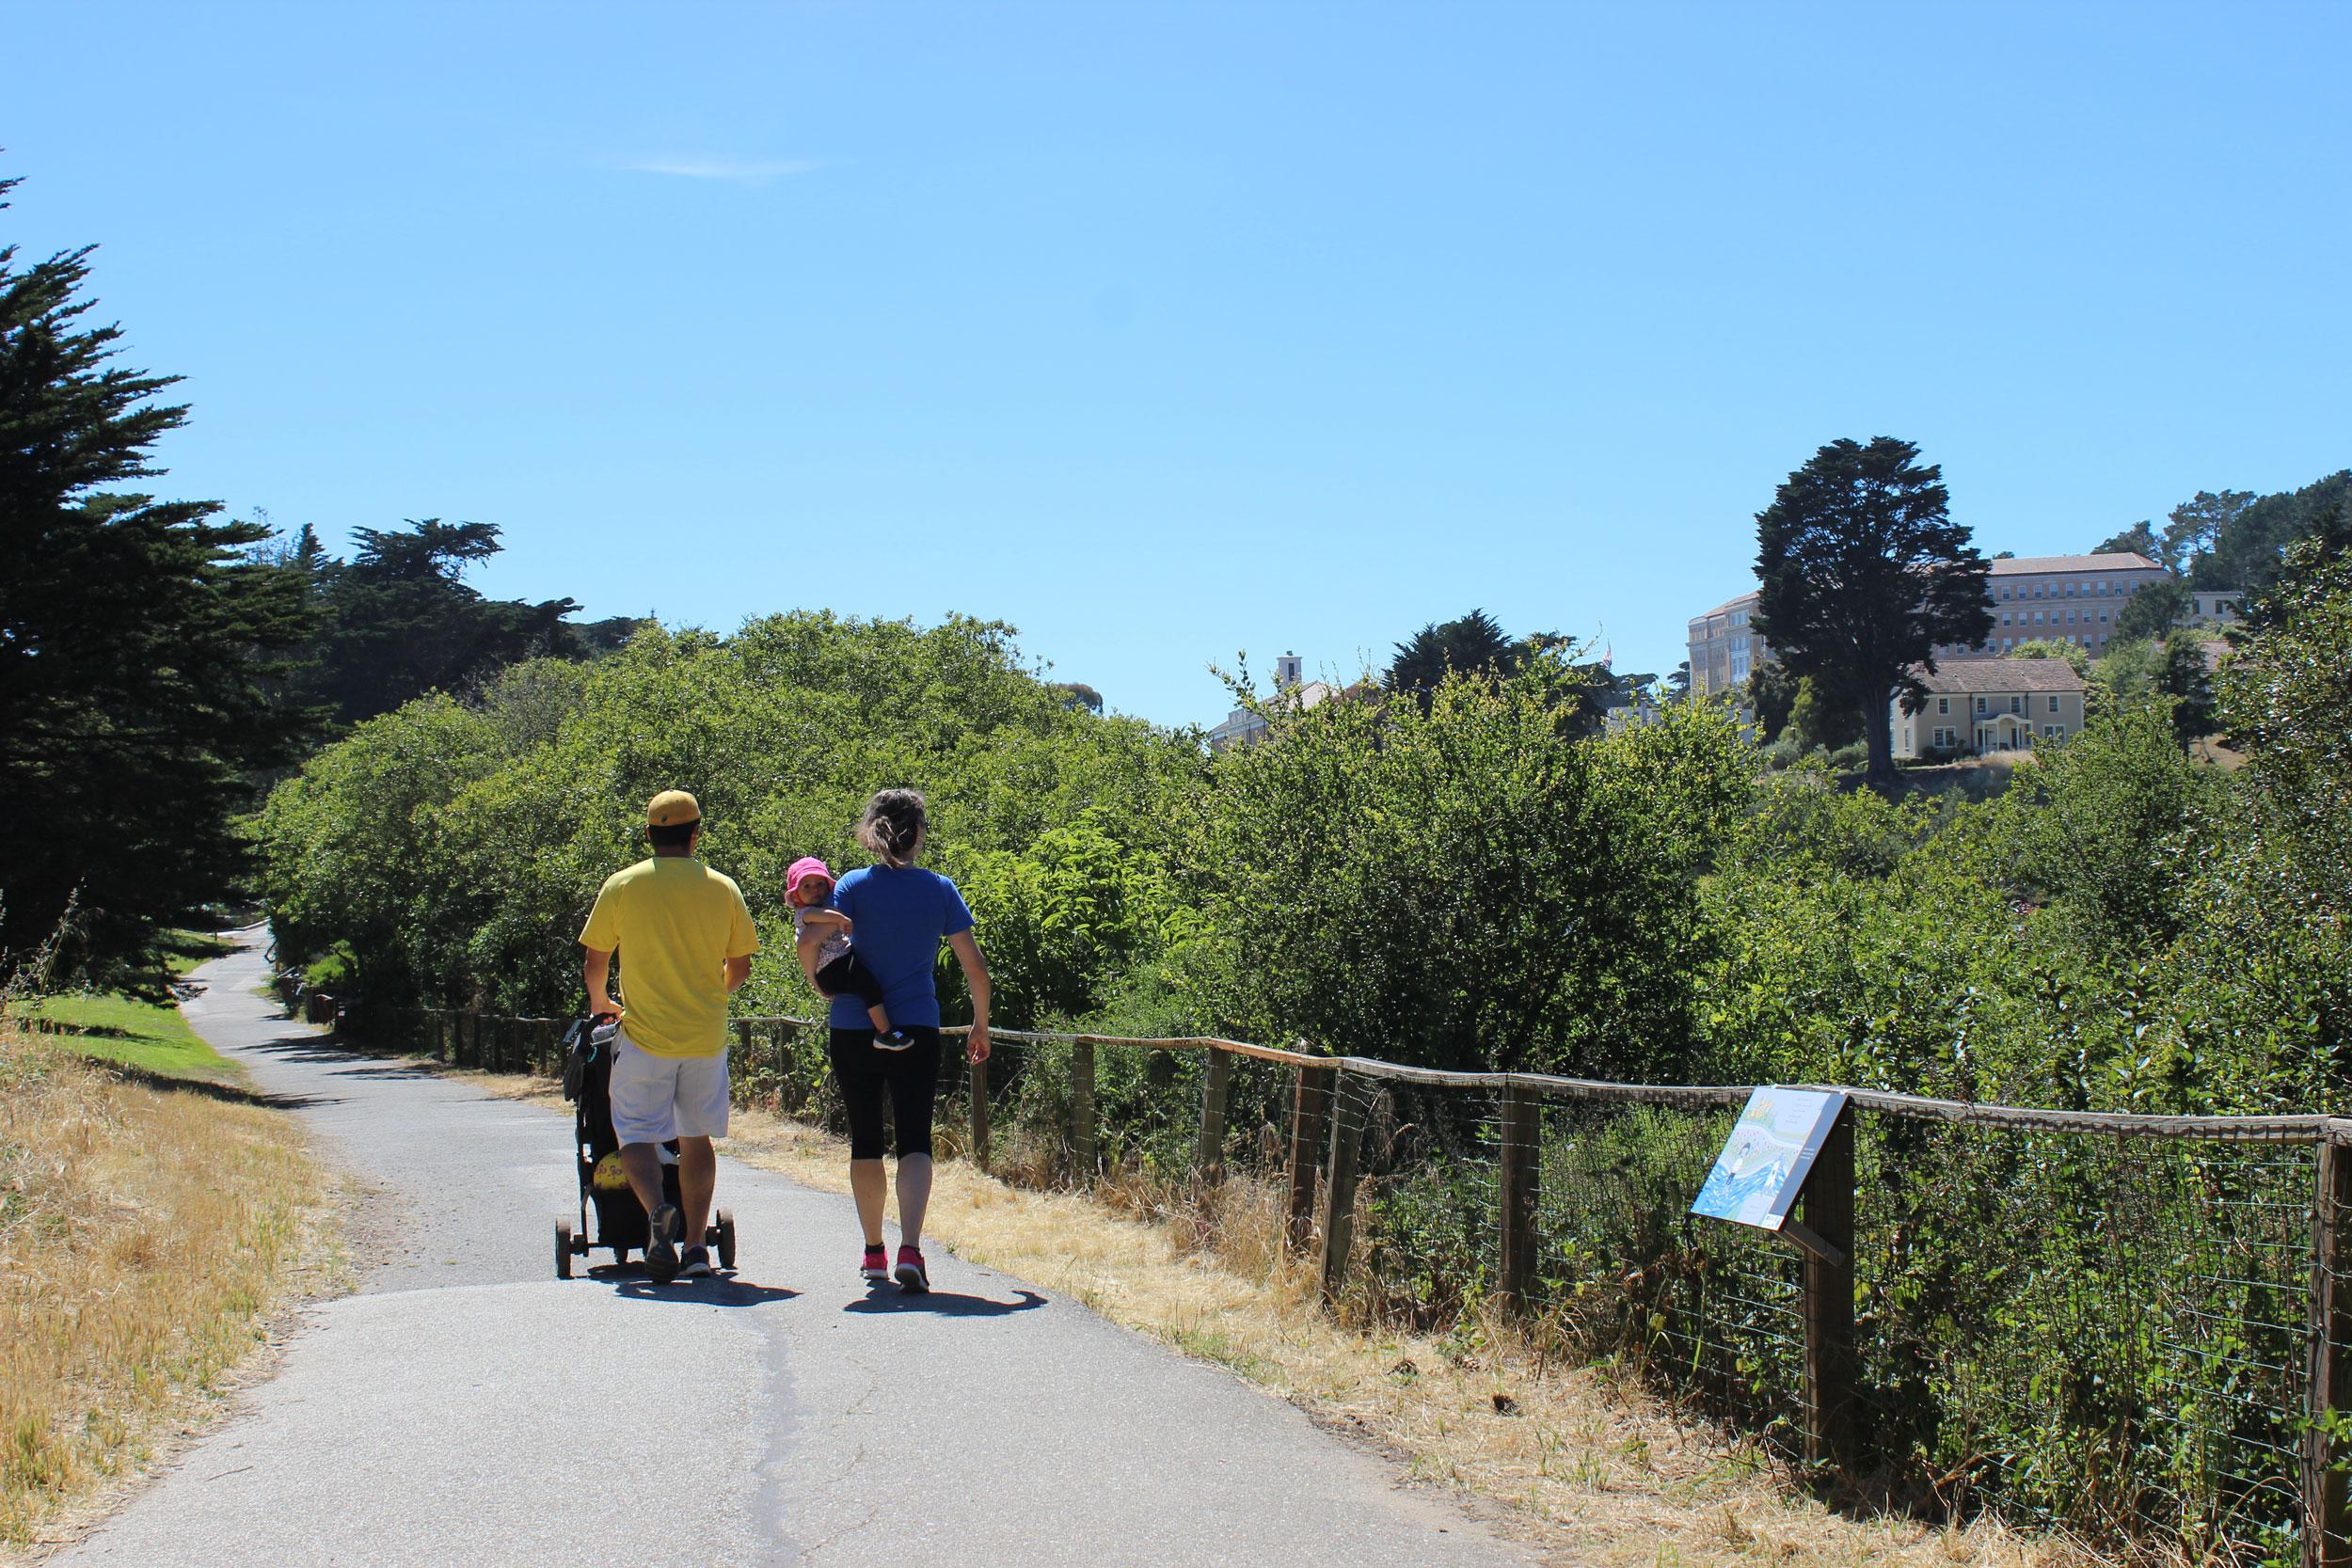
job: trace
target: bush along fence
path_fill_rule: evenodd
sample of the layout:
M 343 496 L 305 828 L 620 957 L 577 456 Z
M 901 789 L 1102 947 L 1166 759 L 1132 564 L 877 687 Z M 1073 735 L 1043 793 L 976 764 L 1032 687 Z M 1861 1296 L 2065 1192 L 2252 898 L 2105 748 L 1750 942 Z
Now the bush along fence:
M 943 1068 L 940 1148 L 1016 1181 L 1152 1193 L 1199 1215 L 1253 1202 L 1316 1269 L 1324 1295 L 1340 1313 L 1431 1328 L 1488 1304 L 1591 1355 L 1614 1357 L 1689 1413 L 1744 1433 L 1805 1481 L 1849 1501 L 1948 1518 L 1985 1513 L 2198 1560 L 2352 1568 L 2352 1121 L 2318 1117 L 2181 1117 L 2001 1108 L 1854 1089 L 1806 1183 L 1797 1214 L 1819 1248 L 1688 1212 L 1749 1088 L 1626 1085 L 1537 1075 L 1442 1072 L 1216 1039 L 1137 1039 L 997 1031 L 990 1062 Z M 564 1022 L 428 1009 L 344 1010 L 352 1036 L 492 1069 L 554 1071 Z M 758 1017 L 735 1022 L 739 1097 L 837 1128 L 817 1023 Z

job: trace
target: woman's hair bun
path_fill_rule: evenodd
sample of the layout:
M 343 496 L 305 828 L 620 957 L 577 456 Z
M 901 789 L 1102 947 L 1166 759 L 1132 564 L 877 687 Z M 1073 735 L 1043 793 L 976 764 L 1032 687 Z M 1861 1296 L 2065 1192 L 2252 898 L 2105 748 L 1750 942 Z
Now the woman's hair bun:
M 895 867 L 912 864 L 918 854 L 927 830 L 927 804 L 923 794 L 908 787 L 881 790 L 869 799 L 854 836 L 862 847 L 884 863 Z

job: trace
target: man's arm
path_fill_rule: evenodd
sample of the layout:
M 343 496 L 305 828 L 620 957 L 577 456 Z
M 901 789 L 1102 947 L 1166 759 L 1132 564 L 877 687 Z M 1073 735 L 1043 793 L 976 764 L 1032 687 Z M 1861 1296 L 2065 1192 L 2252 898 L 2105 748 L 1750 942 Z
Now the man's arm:
M 584 945 L 583 978 L 591 1015 L 618 1014 L 624 1010 L 620 1005 L 611 1000 L 608 990 L 612 952 L 588 948 Z
M 967 1059 L 975 1063 L 987 1059 L 990 1053 L 989 1021 L 991 984 L 985 958 L 971 930 L 967 929 L 949 936 L 948 941 L 965 977 L 973 1006 L 973 1023 L 967 1041 Z
M 751 956 L 726 958 L 725 963 L 725 980 L 727 992 L 731 995 L 748 981 L 752 967 Z

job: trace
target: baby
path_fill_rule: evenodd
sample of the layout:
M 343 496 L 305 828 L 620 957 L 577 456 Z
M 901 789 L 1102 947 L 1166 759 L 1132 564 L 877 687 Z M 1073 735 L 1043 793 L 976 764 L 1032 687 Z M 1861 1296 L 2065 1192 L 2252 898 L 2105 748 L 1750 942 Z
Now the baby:
M 914 1043 L 912 1037 L 892 1027 L 882 1002 L 883 989 L 877 975 L 860 959 L 851 943 L 851 922 L 845 914 L 826 907 L 835 882 L 825 862 L 816 857 L 803 857 L 787 869 L 787 896 L 793 912 L 797 953 L 805 975 L 814 987 L 828 997 L 848 993 L 863 1002 L 876 1033 L 875 1047 L 887 1051 L 903 1051 Z

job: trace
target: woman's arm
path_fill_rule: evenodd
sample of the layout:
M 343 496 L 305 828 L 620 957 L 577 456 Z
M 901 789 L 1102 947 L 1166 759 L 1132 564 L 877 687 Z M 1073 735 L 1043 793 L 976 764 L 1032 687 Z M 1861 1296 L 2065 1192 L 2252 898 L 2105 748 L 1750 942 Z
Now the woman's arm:
M 985 1060 L 990 1055 L 989 1019 L 991 992 L 989 974 L 984 957 L 972 931 L 967 929 L 948 937 L 948 941 L 964 974 L 973 1007 L 973 1023 L 967 1042 L 967 1060 L 974 1062 Z

